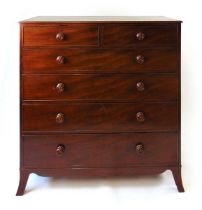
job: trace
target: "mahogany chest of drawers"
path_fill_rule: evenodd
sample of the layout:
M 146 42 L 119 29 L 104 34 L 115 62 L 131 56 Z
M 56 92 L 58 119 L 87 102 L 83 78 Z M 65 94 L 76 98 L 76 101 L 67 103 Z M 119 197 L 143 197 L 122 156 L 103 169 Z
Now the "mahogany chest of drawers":
M 141 174 L 158 174 L 171 169 L 179 193 L 184 191 L 181 178 L 180 137 L 180 63 L 181 21 L 171 19 L 163 17 L 38 17 L 20 22 L 20 159 L 20 180 L 17 195 L 23 195 L 30 172 L 43 176 L 66 176 L 70 178 L 113 177 L 129 177 Z

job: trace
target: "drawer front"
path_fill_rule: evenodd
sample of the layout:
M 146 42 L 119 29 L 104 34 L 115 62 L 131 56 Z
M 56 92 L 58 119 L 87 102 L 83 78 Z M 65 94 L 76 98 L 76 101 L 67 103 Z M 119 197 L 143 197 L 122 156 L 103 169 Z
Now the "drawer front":
M 178 155 L 179 148 L 177 135 L 173 133 L 155 134 L 156 133 L 134 134 L 130 134 L 85 134 L 77 135 L 79 134 L 65 135 L 43 135 L 23 136 L 23 150 L 24 152 L 23 157 L 24 167 L 45 168 L 81 167 L 124 167 L 136 165 L 177 164 L 179 159 Z
M 26 100 L 92 100 L 177 100 L 178 96 L 178 80 L 176 76 L 137 76 L 131 75 L 109 74 L 102 75 L 96 74 L 91 74 L 81 75 L 76 74 L 72 75 L 23 75 L 23 99 Z
M 50 104 L 44 103 L 32 104 L 27 103 L 23 105 L 23 131 L 46 131 L 83 132 L 122 132 L 145 131 L 176 131 L 178 128 L 178 103 L 52 103 Z
M 177 51 L 172 49 L 144 50 L 125 50 L 115 49 L 117 50 L 95 49 L 88 50 L 86 49 L 71 49 L 67 50 L 57 49 L 35 49 L 29 50 L 25 49 L 27 50 L 23 50 L 22 57 L 22 69 L 23 73 L 48 73 L 52 72 L 56 73 L 79 72 L 84 72 L 88 71 L 95 72 L 106 72 L 104 73 L 113 72 L 131 73 L 142 72 L 177 72 L 178 62 Z
M 70 25 L 60 26 L 28 26 L 24 27 L 23 32 L 23 42 L 24 46 L 98 46 L 99 44 L 99 29 L 97 25 L 93 24 L 88 25 L 82 24 L 68 24 Z
M 103 31 L 103 41 L 102 39 L 103 46 L 110 47 L 129 47 L 136 46 L 134 47 L 141 46 L 139 47 L 160 46 L 176 46 L 177 44 L 177 29 L 176 25 L 164 26 L 152 26 L 128 25 L 105 25 Z

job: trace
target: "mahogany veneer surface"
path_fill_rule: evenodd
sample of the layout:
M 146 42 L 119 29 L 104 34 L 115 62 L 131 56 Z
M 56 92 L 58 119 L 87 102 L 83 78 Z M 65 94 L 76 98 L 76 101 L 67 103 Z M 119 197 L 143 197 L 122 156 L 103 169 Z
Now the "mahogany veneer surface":
M 179 192 L 184 192 L 181 177 L 181 156 L 180 152 L 181 144 L 180 132 L 181 128 L 180 71 L 181 21 L 163 17 L 37 17 L 20 22 L 20 144 L 20 181 L 17 195 L 23 195 L 29 174 L 34 173 L 45 176 L 77 178 L 106 177 L 126 177 L 138 174 L 154 174 L 161 173 L 167 170 L 171 170 Z

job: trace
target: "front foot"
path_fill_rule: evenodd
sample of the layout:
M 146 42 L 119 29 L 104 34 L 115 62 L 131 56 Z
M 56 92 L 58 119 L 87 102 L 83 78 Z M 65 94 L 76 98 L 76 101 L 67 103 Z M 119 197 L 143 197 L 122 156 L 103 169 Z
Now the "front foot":
M 20 177 L 18 189 L 16 195 L 17 196 L 22 196 L 24 194 L 28 178 L 29 178 L 29 172 L 27 171 L 20 170 Z
M 184 189 L 182 181 L 181 172 L 181 167 L 176 167 L 171 169 L 175 183 L 177 187 L 179 193 L 180 192 L 184 192 Z

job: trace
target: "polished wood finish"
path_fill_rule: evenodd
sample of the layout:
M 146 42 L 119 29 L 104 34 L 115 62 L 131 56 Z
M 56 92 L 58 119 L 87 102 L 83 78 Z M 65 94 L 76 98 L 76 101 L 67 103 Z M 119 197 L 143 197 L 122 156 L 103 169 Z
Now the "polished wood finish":
M 58 93 L 60 93 L 64 92 L 65 88 L 65 87 L 64 83 L 58 83 L 55 88 L 56 89 Z M 44 85 L 44 84 L 43 83 L 43 85 Z
M 176 76 L 170 75 L 137 75 L 103 74 L 85 74 L 57 75 L 44 75 L 22 75 L 23 93 L 23 100 L 62 100 L 99 101 L 160 101 L 176 101 L 179 95 L 178 84 L 178 80 Z
M 65 146 L 62 144 L 58 144 L 60 145 L 57 145 L 56 151 L 56 155 L 61 156 L 63 156 L 65 152 Z M 46 160 L 49 161 L 51 160 Z
M 145 33 L 141 32 L 137 32 L 136 35 L 137 40 L 141 41 L 145 39 Z
M 136 152 L 137 154 L 141 154 L 145 151 L 145 147 L 143 143 L 137 143 L 136 146 Z
M 73 168 L 80 167 L 88 168 L 111 167 L 130 167 L 136 165 L 161 165 L 166 164 L 171 165 L 179 161 L 178 150 L 177 134 L 174 133 L 158 134 L 149 133 L 145 134 L 138 133 L 138 134 L 123 134 L 77 134 L 55 135 L 30 135 L 23 136 L 24 162 L 25 167 L 38 168 L 60 168 L 69 167 Z M 57 153 L 60 153 L 59 158 Z
M 123 132 L 146 131 L 176 131 L 178 128 L 178 103 L 105 103 L 56 103 L 52 104 L 42 103 L 31 104 L 23 103 L 23 119 L 22 127 L 24 132 L 33 131 L 47 131 L 80 132 Z
M 69 50 L 65 49 L 31 49 L 24 49 L 22 57 L 22 70 L 24 74 L 33 73 L 53 73 L 88 72 L 92 72 L 94 73 L 99 72 L 108 73 L 112 72 L 117 73 L 119 72 L 124 73 L 153 73 L 157 72 L 166 73 L 176 73 L 178 64 L 177 56 L 177 52 L 172 48 L 167 49 L 134 49 L 132 50 L 122 49 L 73 49 Z
M 65 119 L 65 115 L 62 113 L 58 113 L 55 118 L 55 120 L 57 124 L 61 124 L 64 123 Z
M 61 41 L 65 40 L 66 39 L 66 35 L 62 32 L 60 32 L 56 34 L 56 40 Z
M 20 176 L 19 185 L 16 195 L 19 196 L 23 195 L 25 190 L 26 185 L 29 177 L 30 172 L 21 168 L 20 171 Z
M 181 176 L 181 156 L 180 151 L 181 139 L 180 135 L 181 121 L 180 108 L 181 104 L 180 97 L 180 35 L 181 21 L 162 17 L 38 17 L 20 22 L 20 138 L 20 180 L 17 195 L 23 195 L 30 172 L 43 176 L 78 178 L 85 178 L 132 177 L 136 175 L 146 175 L 162 173 L 167 170 L 171 170 L 179 192 L 184 192 Z
M 181 171 L 179 167 L 176 167 L 171 170 L 174 178 L 174 180 L 179 192 L 184 192 L 184 189 L 181 176 Z
M 98 26 L 93 24 L 89 25 L 78 24 L 74 25 L 72 23 L 71 25 L 61 26 L 55 26 L 57 27 L 51 26 L 29 26 L 24 28 L 24 34 L 23 45 L 26 46 L 97 46 L 98 44 Z
M 136 83 L 136 87 L 138 91 L 142 91 L 141 92 L 145 90 L 145 84 L 141 81 L 140 81 Z
M 165 26 L 161 26 L 159 27 L 155 25 L 150 24 L 149 26 L 131 25 L 123 25 L 112 24 L 105 26 L 103 30 L 103 46 L 118 47 L 147 47 L 147 48 L 155 45 L 155 47 L 170 46 L 176 46 L 177 44 L 177 34 L 176 25 Z

